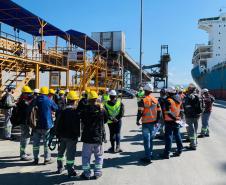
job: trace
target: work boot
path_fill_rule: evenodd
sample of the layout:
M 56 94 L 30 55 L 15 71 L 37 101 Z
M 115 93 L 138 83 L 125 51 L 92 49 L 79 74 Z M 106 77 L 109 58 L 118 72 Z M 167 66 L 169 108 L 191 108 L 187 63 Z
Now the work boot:
M 204 135 L 206 136 L 204 137 L 210 137 L 209 133 L 208 133 Z
M 55 172 L 58 174 L 62 174 L 64 170 L 64 168 L 57 168 L 59 169 Z
M 178 152 L 174 152 L 173 154 L 175 157 L 179 157 L 182 153 L 181 151 L 176 151 Z
M 93 178 L 97 180 L 98 179 L 103 175 L 101 174 L 97 174 L 99 175 L 95 174 Z
M 194 150 L 195 151 L 197 149 L 196 146 L 189 146 L 185 148 L 189 150 Z
M 74 170 L 69 172 L 68 173 L 68 177 L 74 177 L 78 176 L 77 172 Z
M 115 151 L 114 147 L 112 147 L 108 149 L 108 152 L 111 153 L 115 153 Z
M 90 177 L 85 175 L 83 172 L 80 176 L 80 178 L 86 180 L 90 180 Z
M 151 163 L 151 159 L 150 159 L 146 157 L 140 159 L 141 162 L 150 164 Z
M 197 137 L 200 138 L 204 138 L 206 136 L 203 134 L 201 134 Z
M 31 158 L 26 155 L 27 156 L 23 156 L 19 159 L 22 161 L 31 161 L 33 159 Z
M 39 158 L 36 159 L 35 158 L 33 164 L 36 165 L 40 164 L 39 163 Z
M 120 148 L 119 144 L 117 147 L 116 145 L 116 150 L 115 151 L 116 153 L 120 153 L 124 151 Z
M 170 155 L 168 154 L 164 153 L 160 155 L 160 158 L 163 159 L 170 159 Z
M 54 161 L 50 159 L 49 160 L 45 160 L 44 163 L 44 165 L 50 164 L 54 163 Z

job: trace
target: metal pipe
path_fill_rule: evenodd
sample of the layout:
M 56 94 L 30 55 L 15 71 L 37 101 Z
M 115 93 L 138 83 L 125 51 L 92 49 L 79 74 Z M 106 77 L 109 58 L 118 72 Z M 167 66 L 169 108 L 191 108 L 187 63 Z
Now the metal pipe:
M 141 1 L 141 10 L 140 14 L 141 12 L 140 19 L 140 62 L 139 60 L 140 64 L 140 86 L 142 83 L 142 57 L 143 53 L 142 49 L 143 39 L 143 0 L 139 0 Z

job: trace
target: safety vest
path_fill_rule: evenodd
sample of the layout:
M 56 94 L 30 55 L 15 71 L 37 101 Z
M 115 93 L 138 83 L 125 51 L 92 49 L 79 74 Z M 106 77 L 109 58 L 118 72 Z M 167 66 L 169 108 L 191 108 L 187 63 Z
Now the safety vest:
M 112 106 L 107 103 L 105 105 L 107 109 L 107 111 L 110 117 L 111 116 L 113 118 L 117 118 L 115 117 L 119 115 L 121 106 L 121 103 L 118 99 L 114 106 Z M 112 120 L 108 120 L 107 124 L 108 123 L 109 124 L 113 122 Z
M 108 94 L 104 94 L 103 97 L 103 103 L 105 103 L 110 100 L 110 96 Z
M 142 117 L 142 123 L 151 123 L 156 121 L 157 119 L 157 112 L 161 110 L 160 109 L 158 106 L 158 100 L 152 96 L 150 95 L 148 96 L 147 96 L 143 99 L 144 105 L 144 107 Z
M 143 99 L 145 94 L 144 91 L 139 91 L 137 94 L 137 100 L 138 102 L 141 101 L 142 97 Z
M 177 103 L 171 98 L 166 99 L 170 102 L 170 107 L 169 111 L 164 110 L 164 115 L 165 121 L 176 121 L 172 119 L 168 114 L 170 113 L 177 119 L 175 120 L 179 120 L 181 119 L 180 116 L 181 107 L 181 103 Z

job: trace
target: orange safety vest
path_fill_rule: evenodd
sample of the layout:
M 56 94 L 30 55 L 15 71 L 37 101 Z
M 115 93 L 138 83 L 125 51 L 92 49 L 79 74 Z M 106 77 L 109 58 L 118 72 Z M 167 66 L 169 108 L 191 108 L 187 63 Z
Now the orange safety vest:
M 181 103 L 176 103 L 172 98 L 168 98 L 168 100 L 170 103 L 170 110 L 168 111 L 164 110 L 164 115 L 165 121 L 176 121 L 172 119 L 168 114 L 170 113 L 177 119 L 175 120 L 179 120 L 181 119 L 180 116 L 181 107 Z
M 158 105 L 158 100 L 152 96 L 150 95 L 148 96 L 146 96 L 143 100 L 144 103 L 144 107 L 142 117 L 142 123 L 151 123 L 156 121 L 157 119 L 157 112 L 160 111 L 160 107 Z

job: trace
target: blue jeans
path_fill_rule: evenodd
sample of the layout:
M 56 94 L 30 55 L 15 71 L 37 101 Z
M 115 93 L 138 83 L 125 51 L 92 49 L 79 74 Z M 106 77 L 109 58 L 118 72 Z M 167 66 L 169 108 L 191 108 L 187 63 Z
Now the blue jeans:
M 26 157 L 26 149 L 30 141 L 31 133 L 31 129 L 28 125 L 24 124 L 20 124 L 21 131 L 20 146 L 20 156 L 21 158 Z
M 202 125 L 201 134 L 205 135 L 208 134 L 209 134 L 209 122 L 210 114 L 212 113 L 203 113 L 202 116 Z
M 142 131 L 144 144 L 145 156 L 146 158 L 151 159 L 152 155 L 153 145 L 153 141 L 154 137 L 153 136 L 154 124 L 152 123 L 146 123 L 142 124 Z
M 183 147 L 180 131 L 180 126 L 177 124 L 173 122 L 171 123 L 166 123 L 165 126 L 165 154 L 168 155 L 169 155 L 171 150 L 173 138 L 174 135 L 175 139 L 177 146 L 177 150 L 178 152 L 182 152 Z
M 115 146 L 115 142 L 117 147 L 118 146 L 120 145 L 121 135 L 121 131 L 122 121 L 120 120 L 116 123 L 112 123 L 108 124 L 110 135 L 110 141 L 113 148 Z

